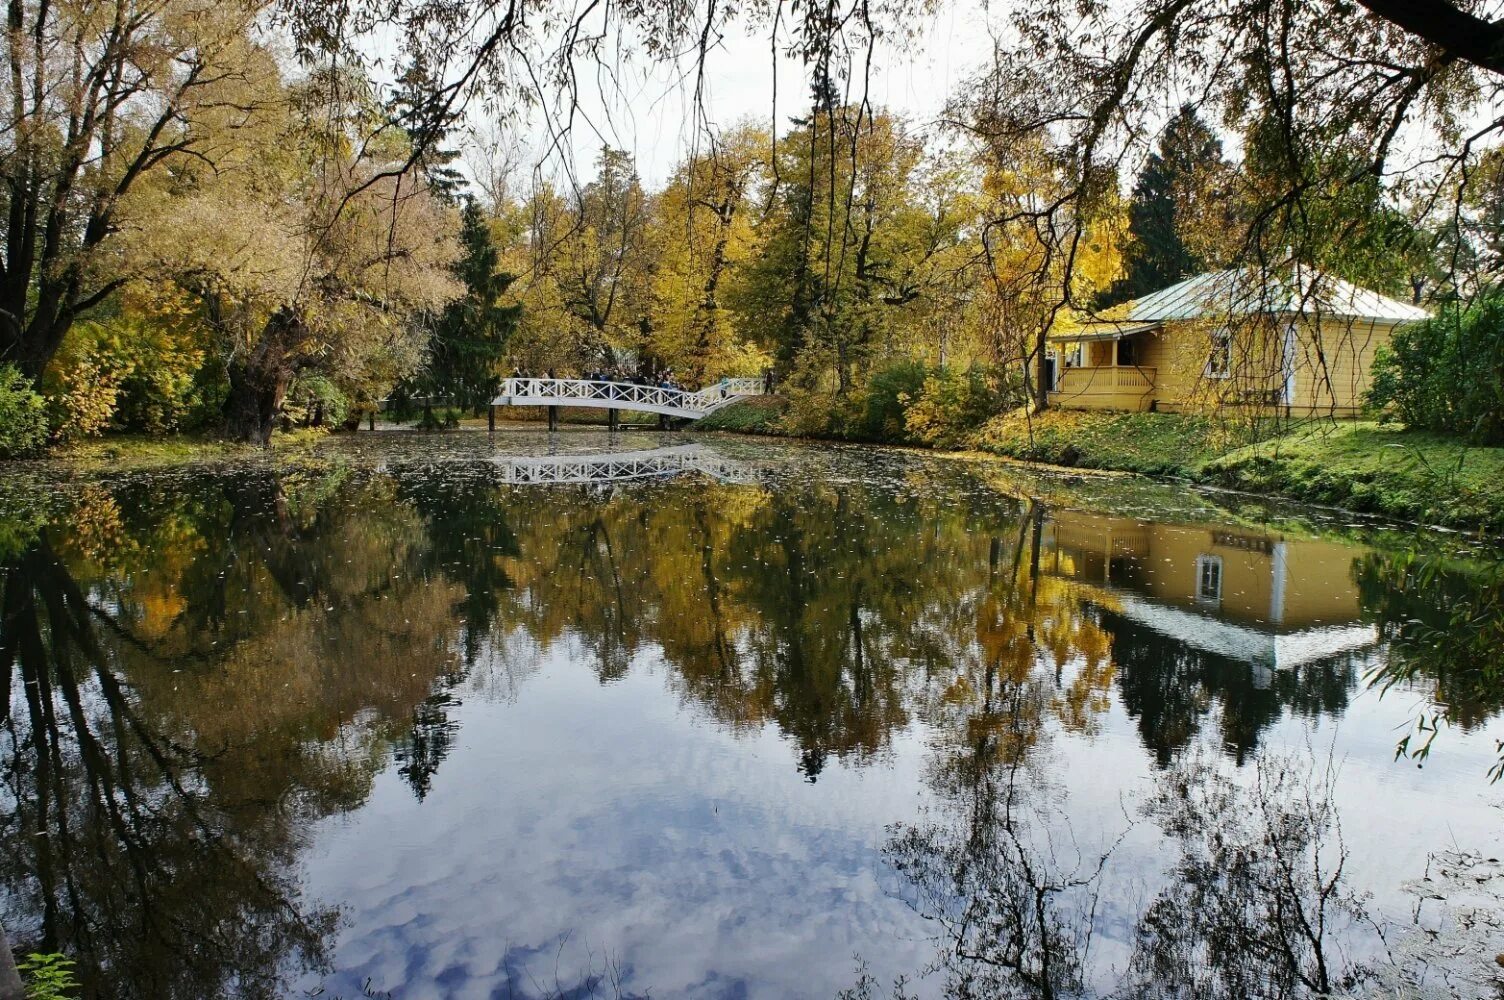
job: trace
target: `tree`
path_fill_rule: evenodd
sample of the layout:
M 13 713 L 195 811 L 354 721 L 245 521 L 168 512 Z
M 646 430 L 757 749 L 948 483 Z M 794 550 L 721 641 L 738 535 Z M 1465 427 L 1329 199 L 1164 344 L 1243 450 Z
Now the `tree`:
M 1017 43 L 999 48 L 995 64 L 972 89 L 1003 95 L 987 135 L 1001 145 L 1044 134 L 1062 145 L 1070 188 L 1042 211 L 1051 218 L 1090 191 L 1090 176 L 1103 162 L 1120 163 L 1139 154 L 1157 108 L 1190 92 L 1197 109 L 1243 141 L 1247 186 L 1234 262 L 1274 273 L 1298 263 L 1350 276 L 1376 266 L 1376 252 L 1393 253 L 1391 210 L 1399 209 L 1417 223 L 1458 210 L 1470 171 L 1504 130 L 1504 123 L 1483 111 L 1500 91 L 1504 64 L 1480 39 L 1501 37 L 1504 25 L 1443 1 L 1279 4 L 1270 0 L 1157 0 L 1137 6 L 1127 18 L 1105 3 L 1081 6 L 1069 0 L 1030 0 L 1016 8 Z
M 1228 232 L 1230 219 L 1228 180 L 1232 169 L 1223 158 L 1221 141 L 1200 119 L 1194 106 L 1186 105 L 1168 122 L 1156 151 L 1150 155 L 1137 180 L 1127 210 L 1129 241 L 1124 253 L 1126 274 L 1112 294 L 1123 299 L 1134 299 L 1169 286 L 1214 264 L 1204 248 L 1205 236 Z
M 940 192 L 927 203 L 918 190 L 925 175 L 924 146 L 903 117 L 881 110 L 837 104 L 830 81 L 814 86 L 810 111 L 780 144 L 773 199 L 759 234 L 761 251 L 744 270 L 736 296 L 738 308 L 759 318 L 755 328 L 776 357 L 780 368 L 809 390 L 824 392 L 828 384 L 839 398 L 848 395 L 878 358 L 904 353 L 897 349 L 921 323 L 931 295 L 943 288 L 942 266 L 966 232 L 958 201 Z
M 5 243 L 0 266 L 0 361 L 16 364 L 34 383 L 39 380 L 72 324 L 130 280 L 116 261 L 121 232 L 130 222 L 124 206 L 143 183 L 193 161 L 212 166 L 235 130 L 226 108 L 254 112 L 256 97 L 246 94 L 247 57 L 255 55 L 246 35 L 264 11 L 265 3 L 219 4 L 201 0 L 93 0 L 65 4 L 16 0 L 10 7 L 3 48 L 8 74 L 4 109 L 0 114 L 0 235 Z
M 500 255 L 483 210 L 474 199 L 467 199 L 461 212 L 460 257 L 454 265 L 454 275 L 464 287 L 463 295 L 447 304 L 433 325 L 426 366 L 413 381 L 414 394 L 449 397 L 462 408 L 480 409 L 498 394 L 501 376 L 500 366 L 522 307 L 503 301 L 515 277 L 499 269 Z
M 707 156 L 693 156 L 679 167 L 655 202 L 649 241 L 658 247 L 652 294 L 652 352 L 691 385 L 703 384 L 713 376 L 755 374 L 763 366 L 760 355 L 748 351 L 739 311 L 729 307 L 726 291 L 754 251 L 756 198 L 766 181 L 767 167 L 764 151 L 771 140 L 765 131 L 746 125 L 715 141 Z
M 1047 338 L 1057 321 L 1086 306 L 1117 279 L 1121 269 L 1119 243 L 1121 208 L 1115 171 L 1101 165 L 1083 182 L 1071 175 L 1066 153 L 1044 136 L 1028 134 L 1017 141 L 1003 141 L 993 127 L 998 115 L 1004 114 L 1005 93 L 987 92 L 973 96 L 974 103 L 963 112 L 972 116 L 977 154 L 983 166 L 983 204 L 980 240 L 985 267 L 980 287 L 993 331 L 993 358 L 998 364 L 1018 366 L 1036 412 L 1048 407 Z
M 441 307 L 459 291 L 450 269 L 454 256 L 451 216 L 416 178 L 385 175 L 381 167 L 405 155 L 405 142 L 388 131 L 366 80 L 344 74 L 319 73 L 281 93 L 256 120 L 262 142 L 241 149 L 239 159 L 216 170 L 184 169 L 155 195 L 155 226 L 138 234 L 134 247 L 144 274 L 173 281 L 196 298 L 227 359 L 228 392 L 224 404 L 224 431 L 229 437 L 267 445 L 289 383 L 300 372 L 322 372 L 353 397 L 373 398 L 420 364 L 427 330 L 416 319 Z
M 558 252 L 557 281 L 568 316 L 582 333 L 587 357 L 614 369 L 628 356 L 638 357 L 646 344 L 650 263 L 647 236 L 649 203 L 630 153 L 605 147 L 597 158 L 597 178 L 574 192 L 570 202 L 570 230 Z
M 462 204 L 466 183 L 465 175 L 454 165 L 461 159 L 458 151 L 445 145 L 459 122 L 460 114 L 443 103 L 434 73 L 421 56 L 415 56 L 398 77 L 394 91 L 387 101 L 387 108 L 394 124 L 406 134 L 413 152 L 412 168 L 436 198 L 448 205 L 458 206 Z

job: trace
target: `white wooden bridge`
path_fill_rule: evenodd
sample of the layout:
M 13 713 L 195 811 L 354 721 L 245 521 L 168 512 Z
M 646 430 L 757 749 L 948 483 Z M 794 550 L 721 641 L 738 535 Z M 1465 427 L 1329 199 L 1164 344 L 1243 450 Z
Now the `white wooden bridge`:
M 508 378 L 492 405 L 586 407 L 654 413 L 669 417 L 694 420 L 702 418 L 739 398 L 760 394 L 763 390 L 762 380 L 741 378 L 727 379 L 696 391 L 635 384 L 623 382 L 549 378 Z
M 701 445 L 691 444 L 643 451 L 501 458 L 496 460 L 501 467 L 503 482 L 518 484 L 576 484 L 605 483 L 694 472 L 723 482 L 752 483 L 757 481 L 754 470 L 743 463 L 728 459 Z

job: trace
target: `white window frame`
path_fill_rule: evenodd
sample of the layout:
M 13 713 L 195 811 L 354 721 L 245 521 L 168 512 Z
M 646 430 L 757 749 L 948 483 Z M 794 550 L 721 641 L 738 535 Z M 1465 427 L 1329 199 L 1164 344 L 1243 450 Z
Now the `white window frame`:
M 1224 571 L 1223 557 L 1210 555 L 1198 555 L 1195 564 L 1195 599 L 1198 604 L 1219 607 L 1222 602 Z M 1209 594 L 1205 586 L 1209 573 L 1214 574 L 1215 594 Z
M 1211 351 L 1205 366 L 1204 373 L 1207 378 L 1224 380 L 1232 377 L 1233 362 L 1232 347 L 1232 331 L 1225 326 L 1213 331 Z M 1219 371 L 1217 363 L 1220 355 L 1223 365 Z

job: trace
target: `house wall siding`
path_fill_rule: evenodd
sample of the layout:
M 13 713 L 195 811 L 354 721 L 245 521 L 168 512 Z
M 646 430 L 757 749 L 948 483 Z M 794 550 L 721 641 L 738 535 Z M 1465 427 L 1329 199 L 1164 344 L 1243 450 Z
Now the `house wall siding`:
M 1227 380 L 1207 378 L 1206 369 L 1216 324 L 1198 320 L 1165 324 L 1158 332 L 1140 337 L 1145 346 L 1142 363 L 1157 370 L 1154 398 L 1158 409 L 1169 412 L 1203 411 L 1261 396 L 1282 399 L 1284 331 L 1288 320 L 1238 330 L 1234 348 L 1234 376 Z M 1318 324 L 1297 320 L 1292 415 L 1354 417 L 1363 413 L 1364 395 L 1372 382 L 1372 365 L 1378 350 L 1389 342 L 1395 325 L 1367 321 L 1326 320 Z

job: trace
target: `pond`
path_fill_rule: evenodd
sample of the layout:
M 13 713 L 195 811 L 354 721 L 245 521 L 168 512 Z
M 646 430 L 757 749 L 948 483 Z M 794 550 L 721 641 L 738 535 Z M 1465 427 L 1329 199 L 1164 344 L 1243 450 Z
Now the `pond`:
M 650 434 L 357 434 L 289 467 L 252 462 L 82 476 L 14 468 L 0 484 L 1 643 L 7 712 L 0 736 L 0 916 L 16 948 L 67 953 L 92 997 L 1066 997 L 1287 997 L 1428 987 L 1439 996 L 1489 996 L 1501 976 L 1500 751 L 1501 561 L 1463 539 L 1124 478 L 1051 476 L 997 463 L 869 450 Z

